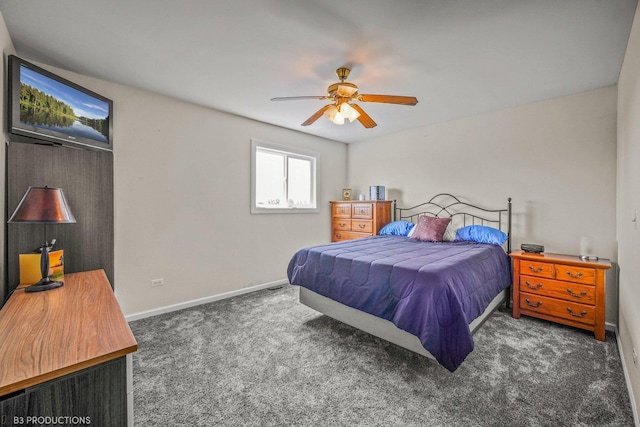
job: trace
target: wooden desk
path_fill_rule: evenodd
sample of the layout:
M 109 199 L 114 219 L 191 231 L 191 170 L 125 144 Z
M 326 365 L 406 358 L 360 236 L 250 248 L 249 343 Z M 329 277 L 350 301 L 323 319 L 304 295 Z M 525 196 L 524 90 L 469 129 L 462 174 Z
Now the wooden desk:
M 26 293 L 18 288 L 0 311 L 0 415 L 0 425 L 12 425 L 14 417 L 88 417 L 92 417 L 92 425 L 125 425 L 127 416 L 127 385 L 125 356 L 137 350 L 137 343 L 123 315 L 103 269 L 65 275 L 63 288 L 36 293 Z M 102 413 L 112 411 L 115 406 L 119 414 Z

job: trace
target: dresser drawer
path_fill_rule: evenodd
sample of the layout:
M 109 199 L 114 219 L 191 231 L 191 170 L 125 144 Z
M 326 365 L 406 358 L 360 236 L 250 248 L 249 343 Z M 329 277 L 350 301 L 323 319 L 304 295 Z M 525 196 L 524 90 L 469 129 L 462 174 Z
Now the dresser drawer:
M 367 237 L 376 235 L 380 229 L 391 221 L 391 201 L 331 201 L 331 225 L 332 241 L 339 241 Z
M 597 340 L 605 341 L 605 306 L 606 302 L 605 285 L 605 271 L 611 267 L 610 261 L 604 260 L 587 261 L 573 255 L 546 253 L 532 254 L 521 251 L 515 251 L 509 254 L 513 261 L 513 317 L 517 319 L 522 314 L 591 331 Z
M 579 283 L 590 284 L 592 285 L 596 283 L 596 270 L 591 268 L 585 268 L 573 266 L 556 264 L 555 267 L 556 275 L 556 279 L 570 282 Z
M 339 241 L 355 239 L 367 237 L 369 237 L 372 235 L 369 233 L 362 233 L 350 231 L 346 231 L 334 230 L 333 233 L 333 240 L 331 241 Z
M 351 213 L 352 207 L 351 203 L 333 203 L 332 206 L 332 216 L 335 218 L 351 218 Z
M 591 325 L 595 324 L 595 307 L 590 305 L 583 304 L 566 301 L 529 293 L 521 292 L 519 302 L 520 309 L 524 312 L 529 311 L 559 318 L 567 319 L 572 321 Z
M 357 219 L 373 219 L 373 204 L 369 203 L 352 203 L 352 218 Z
M 522 292 L 533 293 L 540 295 L 572 301 L 590 305 L 595 305 L 595 286 L 580 284 L 573 284 L 549 279 L 530 276 L 520 276 L 520 288 Z
M 334 230 L 349 231 L 350 231 L 352 226 L 352 222 L 350 219 L 336 218 L 333 223 Z
M 351 225 L 351 230 L 359 232 L 372 233 L 373 229 L 373 222 L 369 220 L 357 220 L 353 219 Z
M 554 278 L 554 264 L 549 263 L 532 261 L 526 260 L 521 260 L 520 262 L 521 268 L 521 273 L 533 276 L 550 278 Z

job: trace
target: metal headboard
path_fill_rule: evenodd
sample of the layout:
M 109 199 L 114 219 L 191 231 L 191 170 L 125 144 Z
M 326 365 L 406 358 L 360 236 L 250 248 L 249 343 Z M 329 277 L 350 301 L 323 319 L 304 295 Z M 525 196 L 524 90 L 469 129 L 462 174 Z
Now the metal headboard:
M 492 226 L 501 230 L 507 234 L 507 253 L 511 253 L 511 228 L 512 206 L 511 198 L 508 197 L 507 208 L 503 209 L 490 209 L 470 204 L 462 201 L 457 197 L 447 193 L 440 193 L 432 198 L 428 201 L 409 208 L 402 208 L 398 207 L 394 199 L 394 220 L 404 220 L 416 223 L 420 215 L 427 215 L 435 217 L 445 217 L 454 218 L 458 217 L 462 219 L 462 226 L 471 225 L 487 225 Z

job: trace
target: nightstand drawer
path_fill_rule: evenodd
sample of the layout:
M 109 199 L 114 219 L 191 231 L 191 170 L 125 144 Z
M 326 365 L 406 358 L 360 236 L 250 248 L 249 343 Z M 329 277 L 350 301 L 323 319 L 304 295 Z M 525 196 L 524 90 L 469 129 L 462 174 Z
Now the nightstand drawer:
M 566 265 L 555 264 L 556 275 L 556 279 L 566 281 L 577 283 L 591 284 L 591 285 L 595 284 L 596 280 L 596 270 L 591 268 L 584 268 Z
M 364 232 L 371 233 L 373 230 L 373 225 L 372 221 L 360 220 L 352 220 L 351 229 L 353 231 L 360 232 Z
M 532 261 L 526 260 L 521 260 L 521 273 L 533 276 L 550 278 L 554 278 L 554 265 L 550 263 Z
M 520 288 L 522 292 L 533 293 L 540 295 L 572 301 L 590 305 L 595 305 L 595 287 L 581 284 L 574 284 L 548 279 L 529 276 L 520 276 Z
M 352 226 L 351 221 L 352 220 L 348 219 L 336 218 L 338 219 L 334 219 L 334 224 L 333 222 L 334 228 L 335 230 L 348 231 L 350 231 Z
M 519 306 L 521 311 L 526 314 L 529 311 L 545 315 L 567 319 L 576 322 L 592 325 L 595 323 L 595 307 L 589 305 L 576 303 L 560 300 L 539 295 L 522 292 L 520 295 Z

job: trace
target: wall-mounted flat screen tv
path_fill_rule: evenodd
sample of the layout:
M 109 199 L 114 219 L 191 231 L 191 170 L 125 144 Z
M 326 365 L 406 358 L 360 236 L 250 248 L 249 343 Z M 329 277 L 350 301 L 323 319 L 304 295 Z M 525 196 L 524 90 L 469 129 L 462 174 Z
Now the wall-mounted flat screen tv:
M 15 56 L 11 55 L 9 59 L 9 133 L 23 137 L 18 141 L 27 142 L 48 143 L 103 150 L 112 150 L 112 135 L 113 101 Z

